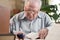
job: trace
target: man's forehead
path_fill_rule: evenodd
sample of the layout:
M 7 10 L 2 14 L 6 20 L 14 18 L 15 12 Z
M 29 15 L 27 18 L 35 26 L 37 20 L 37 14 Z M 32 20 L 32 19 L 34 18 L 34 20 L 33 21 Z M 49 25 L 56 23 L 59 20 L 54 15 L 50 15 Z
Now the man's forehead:
M 38 8 L 39 7 L 32 6 L 34 7 L 30 6 L 25 6 L 28 7 L 24 10 L 36 10 L 37 12 Z
M 30 3 L 26 5 L 26 7 L 31 8 L 38 8 L 40 6 L 36 3 L 34 3 L 32 4 Z

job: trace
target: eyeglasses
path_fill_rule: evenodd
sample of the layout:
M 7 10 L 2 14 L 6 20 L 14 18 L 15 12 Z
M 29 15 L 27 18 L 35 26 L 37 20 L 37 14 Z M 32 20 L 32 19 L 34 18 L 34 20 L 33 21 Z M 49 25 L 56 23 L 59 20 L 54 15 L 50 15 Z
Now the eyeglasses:
M 38 11 L 32 10 L 24 10 L 28 13 L 30 13 L 34 14 L 38 13 Z

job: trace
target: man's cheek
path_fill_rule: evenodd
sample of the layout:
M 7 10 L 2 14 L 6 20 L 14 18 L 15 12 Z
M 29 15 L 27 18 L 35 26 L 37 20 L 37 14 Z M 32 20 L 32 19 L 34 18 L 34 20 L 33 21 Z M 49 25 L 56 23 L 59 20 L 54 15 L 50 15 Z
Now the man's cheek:
M 36 14 L 33 15 L 35 19 L 37 16 Z

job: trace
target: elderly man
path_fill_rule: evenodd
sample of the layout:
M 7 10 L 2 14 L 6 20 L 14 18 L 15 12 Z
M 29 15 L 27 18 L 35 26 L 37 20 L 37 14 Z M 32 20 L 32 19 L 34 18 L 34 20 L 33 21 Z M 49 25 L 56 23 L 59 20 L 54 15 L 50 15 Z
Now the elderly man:
M 10 32 L 11 32 L 16 35 L 20 33 L 21 35 L 21 33 L 26 34 L 33 32 L 38 33 L 40 38 L 43 39 L 47 36 L 49 28 L 50 26 L 51 28 L 52 23 L 50 17 L 45 13 L 40 11 L 41 5 L 42 4 L 41 0 L 25 0 L 24 11 L 17 14 L 10 19 Z

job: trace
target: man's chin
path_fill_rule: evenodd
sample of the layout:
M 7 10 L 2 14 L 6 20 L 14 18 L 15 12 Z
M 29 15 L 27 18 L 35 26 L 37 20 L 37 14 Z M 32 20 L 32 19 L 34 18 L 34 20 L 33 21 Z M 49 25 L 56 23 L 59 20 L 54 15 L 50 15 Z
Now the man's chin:
M 35 20 L 31 18 L 27 20 L 31 21 L 33 20 Z

